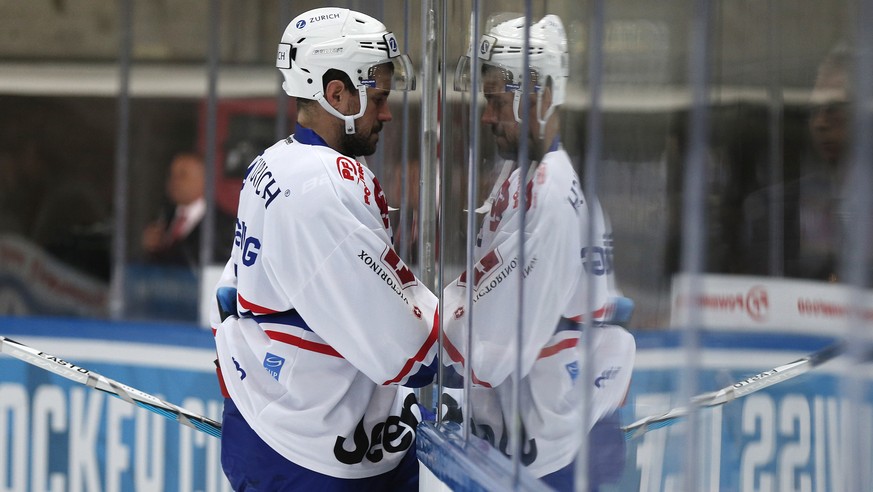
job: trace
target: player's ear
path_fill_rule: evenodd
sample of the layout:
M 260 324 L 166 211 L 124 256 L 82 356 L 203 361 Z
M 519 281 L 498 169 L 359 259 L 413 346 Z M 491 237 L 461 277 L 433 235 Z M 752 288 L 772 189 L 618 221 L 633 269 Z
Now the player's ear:
M 332 80 L 325 86 L 325 98 L 330 105 L 338 110 L 342 111 L 344 109 L 346 93 L 345 84 L 339 80 Z

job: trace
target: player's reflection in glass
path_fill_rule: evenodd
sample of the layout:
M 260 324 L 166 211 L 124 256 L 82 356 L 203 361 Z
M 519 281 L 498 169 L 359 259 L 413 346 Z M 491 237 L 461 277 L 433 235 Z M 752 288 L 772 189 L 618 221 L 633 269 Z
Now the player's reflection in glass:
M 561 142 L 559 114 L 566 95 L 568 72 L 567 41 L 561 18 L 550 14 L 530 26 L 529 68 L 524 66 L 524 16 L 502 14 L 491 18 L 475 48 L 481 63 L 479 88 L 485 100 L 480 122 L 492 133 L 501 162 L 499 175 L 488 198 L 474 250 L 474 270 L 451 283 L 445 290 L 445 347 L 451 367 L 463 375 L 463 365 L 470 363 L 472 374 L 471 431 L 510 456 L 513 382 L 520 379 L 521 461 L 532 473 L 559 490 L 573 490 L 574 461 L 585 431 L 596 437 L 591 455 L 610 464 L 590 466 L 592 484 L 604 483 L 621 472 L 625 452 L 616 412 L 622 404 L 629 384 L 635 351 L 633 336 L 613 323 L 617 306 L 627 308 L 613 285 L 611 232 L 598 204 L 582 195 L 579 178 Z M 594 353 L 589 424 L 582 424 L 582 324 L 590 327 Z M 477 65 L 467 56 L 460 59 L 455 76 L 455 89 L 470 90 L 470 67 Z M 448 389 L 444 399 L 446 406 L 461 405 L 462 391 Z M 517 156 L 526 147 L 530 170 L 522 177 Z M 470 354 L 464 350 L 470 312 L 473 318 Z M 519 325 L 521 373 L 515 374 Z M 466 285 L 471 284 L 473 306 L 467 306 Z M 519 283 L 524 282 L 523 306 L 519 306 Z M 447 417 L 463 418 L 455 408 Z M 595 305 L 588 308 L 590 286 Z M 521 209 L 527 206 L 523 232 Z M 589 223 L 593 223 L 594 237 L 588 237 Z M 524 97 L 529 97 L 529 110 L 525 112 Z M 525 118 L 528 132 L 522 133 Z

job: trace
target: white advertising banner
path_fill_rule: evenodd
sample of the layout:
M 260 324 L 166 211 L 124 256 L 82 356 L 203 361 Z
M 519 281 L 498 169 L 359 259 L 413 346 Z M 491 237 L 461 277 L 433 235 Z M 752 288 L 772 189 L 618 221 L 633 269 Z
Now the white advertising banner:
M 673 280 L 671 302 L 671 327 L 681 327 L 690 323 L 692 310 L 697 310 L 694 320 L 700 327 L 746 331 L 780 331 L 826 335 L 845 333 L 850 323 L 862 322 L 873 326 L 873 293 L 838 284 L 779 278 L 725 275 L 701 275 L 693 278 L 687 275 L 678 275 Z

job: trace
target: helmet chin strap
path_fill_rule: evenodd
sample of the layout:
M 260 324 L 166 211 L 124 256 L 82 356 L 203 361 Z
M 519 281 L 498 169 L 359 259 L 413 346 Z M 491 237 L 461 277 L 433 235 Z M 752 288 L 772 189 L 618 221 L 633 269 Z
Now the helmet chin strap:
M 355 125 L 354 120 L 361 117 L 365 112 L 367 104 L 367 99 L 366 86 L 362 85 L 357 88 L 360 102 L 360 109 L 358 113 L 354 115 L 345 115 L 341 113 L 328 103 L 323 93 L 319 93 L 317 99 L 318 103 L 330 114 L 344 121 L 345 133 L 348 134 L 355 134 Z

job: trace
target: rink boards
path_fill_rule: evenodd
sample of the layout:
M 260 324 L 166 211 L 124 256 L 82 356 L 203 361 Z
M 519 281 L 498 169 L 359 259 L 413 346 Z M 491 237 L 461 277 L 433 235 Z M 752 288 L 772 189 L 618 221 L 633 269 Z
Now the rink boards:
M 220 470 L 219 440 L 5 355 L 0 357 L 0 491 L 152 490 L 209 492 L 228 490 Z M 854 463 L 869 474 L 873 467 L 870 439 L 862 439 L 850 456 L 846 432 L 873 429 L 869 366 L 851 366 L 837 359 L 809 373 L 718 408 L 705 410 L 700 413 L 698 467 L 702 490 L 842 490 L 845 475 L 841 467 Z M 213 368 L 214 350 L 210 332 L 187 325 L 143 323 L 116 323 L 44 318 L 0 318 L 0 334 L 14 339 L 216 420 L 220 420 L 221 400 Z M 700 391 L 713 390 L 811 352 L 833 341 L 827 337 L 781 334 L 773 335 L 713 333 L 702 336 L 704 350 L 699 375 Z M 637 333 L 638 357 L 624 418 L 625 423 L 678 406 L 685 355 L 678 332 Z M 675 489 L 682 479 L 686 425 L 682 423 L 656 430 L 629 444 L 624 478 L 613 490 L 653 491 Z M 468 464 L 462 449 L 441 444 L 452 440 L 432 439 L 422 460 L 428 464 L 428 486 L 448 485 L 457 490 L 488 490 L 475 484 L 476 478 L 495 475 L 463 472 L 466 466 L 489 466 L 478 457 Z M 864 398 L 856 413 L 841 396 L 848 373 L 857 377 Z
M 865 432 L 873 426 L 870 386 L 872 376 L 870 364 L 853 365 L 843 356 L 809 372 L 718 407 L 700 410 L 697 431 L 696 468 L 699 490 L 806 490 L 819 492 L 844 490 L 844 477 L 851 475 L 843 467 L 866 470 L 865 483 L 870 483 L 870 471 L 873 467 L 873 446 L 868 438 L 860 439 L 850 460 L 846 433 Z M 720 389 L 748 377 L 800 358 L 832 343 L 832 338 L 781 333 L 765 334 L 720 332 L 703 334 L 701 343 L 704 347 L 699 372 L 699 392 Z M 675 364 L 684 362 L 686 353 L 680 346 L 678 334 L 638 334 L 638 357 L 625 422 L 661 412 L 682 404 L 678 397 L 684 368 Z M 688 422 L 681 422 L 673 426 L 651 431 L 642 438 L 631 442 L 623 481 L 618 490 L 652 491 L 680 489 L 683 479 L 682 462 L 686 460 Z M 844 398 L 842 391 L 862 390 L 857 398 Z M 858 386 L 848 386 L 849 378 L 854 378 Z
M 819 492 L 849 490 L 846 478 L 860 471 L 861 483 L 873 483 L 873 444 L 867 436 L 873 427 L 873 410 L 871 392 L 871 364 L 851 365 L 841 357 L 809 372 L 721 406 L 699 411 L 697 444 L 694 454 L 698 490 L 803 490 Z M 834 342 L 831 337 L 776 333 L 769 334 L 714 332 L 701 334 L 703 352 L 698 373 L 698 392 L 712 391 L 809 354 Z M 625 424 L 682 405 L 680 398 L 687 354 L 681 344 L 680 332 L 636 332 L 638 352 L 631 388 L 622 419 Z M 687 420 L 665 428 L 652 430 L 639 439 L 629 441 L 624 475 L 619 483 L 607 485 L 600 490 L 649 492 L 683 489 L 688 427 Z M 487 477 L 506 475 L 505 466 L 488 465 L 474 449 L 465 456 L 460 446 L 437 447 L 438 438 L 427 436 L 424 445 L 419 445 L 420 460 L 426 465 L 427 491 L 460 490 L 499 490 Z M 474 475 L 455 473 L 472 463 L 485 464 L 492 470 Z M 861 390 L 857 400 L 840 397 L 843 391 Z M 847 385 L 850 377 L 856 377 L 855 386 Z M 522 487 L 518 490 L 538 490 L 533 487 Z M 862 436 L 851 443 L 852 436 Z
M 124 491 L 145 490 L 214 492 L 230 490 L 220 470 L 219 440 L 117 399 L 5 355 L 0 358 L 0 491 Z M 214 370 L 214 349 L 210 332 L 188 325 L 86 322 L 66 319 L 0 318 L 0 331 L 4 335 L 202 415 L 220 420 L 222 401 Z

